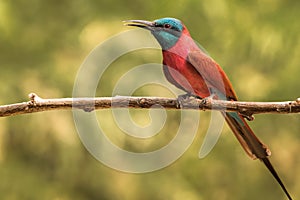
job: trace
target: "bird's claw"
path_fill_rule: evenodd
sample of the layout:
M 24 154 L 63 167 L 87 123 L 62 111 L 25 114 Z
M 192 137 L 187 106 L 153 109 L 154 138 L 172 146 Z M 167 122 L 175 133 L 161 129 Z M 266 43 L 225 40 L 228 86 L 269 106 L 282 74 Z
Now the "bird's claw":
M 206 103 L 214 99 L 217 99 L 217 95 L 215 94 L 211 94 L 210 96 L 203 98 L 202 99 L 201 104 L 206 105 L 204 104 L 208 104 Z
M 201 99 L 200 97 L 189 93 L 185 93 L 187 94 L 178 95 L 177 99 L 178 103 L 178 108 L 183 108 L 184 106 L 184 102 L 189 101 L 187 100 L 197 99 Z
M 252 113 L 240 113 L 243 117 L 249 121 L 253 121 L 255 118 Z

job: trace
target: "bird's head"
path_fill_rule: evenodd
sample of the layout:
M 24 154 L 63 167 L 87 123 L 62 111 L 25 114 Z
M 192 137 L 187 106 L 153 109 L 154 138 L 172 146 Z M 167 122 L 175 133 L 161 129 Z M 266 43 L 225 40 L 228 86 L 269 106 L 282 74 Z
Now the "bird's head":
M 150 31 L 152 33 L 159 43 L 161 45 L 162 49 L 167 50 L 174 46 L 177 42 L 181 36 L 185 28 L 181 21 L 177 19 L 173 18 L 162 18 L 153 21 L 137 20 L 129 20 L 125 21 L 125 25 L 130 26 L 134 26 L 146 29 Z

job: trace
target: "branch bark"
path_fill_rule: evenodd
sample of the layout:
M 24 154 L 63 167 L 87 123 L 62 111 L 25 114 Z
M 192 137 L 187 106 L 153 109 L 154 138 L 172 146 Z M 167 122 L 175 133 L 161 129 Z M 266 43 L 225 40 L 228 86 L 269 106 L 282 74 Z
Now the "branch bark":
M 294 101 L 276 102 L 247 102 L 231 101 L 215 100 L 210 98 L 202 99 L 191 98 L 180 100 L 173 98 L 151 97 L 130 97 L 124 96 L 89 98 L 69 98 L 47 99 L 43 99 L 33 93 L 29 94 L 30 101 L 19 103 L 0 106 L 0 117 L 10 116 L 54 110 L 62 110 L 81 109 L 88 112 L 99 109 L 118 108 L 141 108 L 139 109 L 159 108 L 163 107 L 166 109 L 187 109 L 210 110 L 225 110 L 229 112 L 238 112 L 250 119 L 253 114 L 268 113 L 286 114 L 293 113 L 300 113 L 300 98 Z

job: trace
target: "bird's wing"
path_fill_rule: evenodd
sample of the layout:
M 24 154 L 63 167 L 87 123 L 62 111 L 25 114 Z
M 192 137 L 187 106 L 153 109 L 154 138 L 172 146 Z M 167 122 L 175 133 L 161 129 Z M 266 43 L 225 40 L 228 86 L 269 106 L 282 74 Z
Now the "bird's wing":
M 210 57 L 204 53 L 200 51 L 190 51 L 188 55 L 188 60 L 201 75 L 206 82 L 208 86 L 212 91 L 217 90 L 217 92 L 222 94 L 226 94 L 226 99 L 229 100 L 237 100 L 237 97 L 229 80 L 227 76 L 220 66 Z
M 168 66 L 163 63 L 163 71 L 167 80 L 172 84 L 176 86 L 176 87 L 185 91 L 185 88 L 182 86 L 174 79 L 170 73 L 169 68 Z

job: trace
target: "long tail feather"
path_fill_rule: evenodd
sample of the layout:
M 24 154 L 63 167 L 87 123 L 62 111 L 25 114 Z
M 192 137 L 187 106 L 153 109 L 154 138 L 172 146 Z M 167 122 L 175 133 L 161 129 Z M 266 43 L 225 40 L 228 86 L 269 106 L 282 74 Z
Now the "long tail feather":
M 289 200 L 293 200 L 292 199 L 290 195 L 284 185 L 279 176 L 272 165 L 269 159 L 267 158 L 261 158 L 260 160 L 263 162 L 268 169 L 279 184 L 285 193 Z
M 265 165 L 279 184 L 287 196 L 289 200 L 293 200 L 292 199 L 280 178 L 271 163 L 267 157 L 272 154 L 271 153 L 267 146 L 262 143 L 256 136 L 248 125 L 244 118 L 244 117 L 237 113 L 233 112 L 228 113 L 223 112 L 224 118 L 225 116 L 226 121 L 238 140 L 246 152 L 251 158 L 255 159 L 257 158 L 261 160 Z

